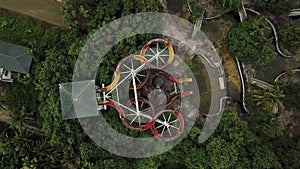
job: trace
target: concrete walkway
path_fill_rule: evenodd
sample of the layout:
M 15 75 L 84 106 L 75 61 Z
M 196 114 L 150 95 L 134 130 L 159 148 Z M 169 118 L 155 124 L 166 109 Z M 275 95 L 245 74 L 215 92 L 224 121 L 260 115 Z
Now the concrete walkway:
M 264 81 L 254 78 L 250 78 L 250 83 L 253 84 L 254 84 L 261 88 L 266 89 L 272 89 L 273 87 L 274 86 Z

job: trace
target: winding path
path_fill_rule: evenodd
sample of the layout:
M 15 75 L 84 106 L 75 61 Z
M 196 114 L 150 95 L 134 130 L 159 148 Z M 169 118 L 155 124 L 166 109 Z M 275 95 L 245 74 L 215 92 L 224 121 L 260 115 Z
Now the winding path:
M 278 35 L 275 27 L 271 21 L 267 18 L 265 18 L 265 19 L 271 27 L 275 38 L 275 46 L 278 53 L 282 56 L 286 58 L 290 58 L 298 56 L 299 55 L 287 55 L 283 53 L 279 46 L 278 37 Z M 253 84 L 254 84 L 264 89 L 268 89 L 273 88 L 273 85 L 270 84 L 261 80 L 254 78 L 250 78 L 250 83 Z M 260 13 L 254 10 L 249 8 L 245 8 L 243 2 L 242 3 L 242 9 L 244 10 L 239 10 L 240 21 L 242 22 L 242 21 L 248 16 L 243 13 L 246 13 L 246 10 L 255 13 L 256 15 L 260 15 Z M 245 84 L 243 82 L 243 76 L 240 70 L 241 69 L 239 63 L 237 59 L 238 68 L 239 68 L 240 75 L 242 82 L 242 86 L 243 90 L 245 88 Z M 245 90 L 241 91 L 243 92 L 243 106 L 246 111 L 247 113 L 248 111 L 245 105 L 245 99 L 244 101 L 245 94 Z M 294 10 L 295 15 L 296 14 L 300 15 L 300 9 L 296 9 L 298 10 Z M 293 9 L 292 11 L 290 14 L 293 12 Z
M 289 73 L 285 71 L 286 72 L 284 72 L 280 74 L 275 78 L 274 82 L 278 81 L 279 78 Z M 291 73 L 300 72 L 300 69 L 299 69 L 290 70 L 293 72 Z
M 279 42 L 278 38 L 279 40 L 278 35 L 276 29 L 272 22 L 267 18 L 264 19 L 268 22 L 271 27 L 272 28 L 275 39 L 275 46 L 278 53 L 282 56 L 286 58 L 290 58 L 300 56 L 299 54 L 297 55 L 287 55 L 283 53 L 279 46 Z M 249 8 L 245 8 L 245 9 L 258 15 L 260 15 L 260 13 L 254 10 Z
M 272 22 L 269 19 L 265 18 L 265 19 L 271 27 L 275 38 L 275 46 L 278 53 L 282 56 L 286 58 L 291 58 L 295 57 L 300 56 L 300 55 L 288 55 L 283 52 L 280 48 L 279 45 L 278 34 L 276 29 Z M 246 112 L 248 113 L 248 111 L 245 105 L 245 85 L 241 68 L 240 64 L 237 58 L 236 57 L 236 61 L 240 76 L 242 88 L 242 98 L 243 106 Z M 240 19 L 241 22 L 247 18 L 247 11 L 249 11 L 255 13 L 256 15 L 260 15 L 260 13 L 254 10 L 249 8 L 245 8 L 243 1 L 241 3 L 242 8 L 238 10 L 238 12 Z M 270 84 L 258 79 L 254 78 L 250 78 L 250 82 L 251 84 L 255 84 L 260 87 L 265 89 L 267 88 L 271 88 L 274 87 Z M 203 19 L 208 20 L 214 19 L 219 17 L 223 15 L 225 12 L 224 13 L 211 17 L 207 18 L 204 16 L 204 12 L 201 18 L 200 17 L 199 20 L 201 19 L 201 23 Z M 290 12 L 289 16 L 299 16 L 300 14 L 300 9 L 294 9 Z M 201 24 L 198 24 L 194 26 L 196 27 L 194 28 L 200 29 L 201 28 Z M 207 59 L 204 54 L 204 57 L 212 67 L 214 67 Z M 192 14 L 192 11 L 190 7 L 189 8 L 189 9 Z M 217 68 L 220 65 L 216 65 Z M 196 29 L 193 30 L 196 31 Z M 197 22 L 200 23 L 199 21 Z

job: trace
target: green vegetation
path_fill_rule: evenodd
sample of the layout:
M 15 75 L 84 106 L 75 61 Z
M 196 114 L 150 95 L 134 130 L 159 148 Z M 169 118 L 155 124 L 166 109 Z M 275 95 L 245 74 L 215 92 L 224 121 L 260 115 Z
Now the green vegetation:
M 22 75 L 18 75 L 13 84 L 3 84 L 9 93 L 4 100 L 3 104 L 8 105 L 11 113 L 12 121 L 11 129 L 1 130 L 0 137 L 0 168 L 83 168 L 120 168 L 120 166 L 128 166 L 128 161 L 108 153 L 97 146 L 87 137 L 79 124 L 76 120 L 64 121 L 61 116 L 60 101 L 58 89 L 58 84 L 71 81 L 74 65 L 78 54 L 89 35 L 97 28 L 102 26 L 115 18 L 113 13 L 107 13 L 107 17 L 102 13 L 91 13 L 88 18 L 81 19 L 82 7 L 87 4 L 93 4 L 95 8 L 105 8 L 112 2 L 100 3 L 92 0 L 90 1 L 82 1 L 79 6 L 80 12 L 76 14 L 76 10 L 70 9 L 79 7 L 70 5 L 79 3 L 71 0 L 65 7 L 65 16 L 70 22 L 71 30 L 66 30 L 55 28 L 50 25 L 24 17 L 13 15 L 5 11 L 1 11 L 0 16 L 1 19 L 0 36 L 2 40 L 26 46 L 30 48 L 34 60 L 32 66 L 30 76 Z M 150 35 L 140 37 L 138 36 L 126 39 L 118 44 L 101 64 L 108 68 L 103 75 L 112 73 L 111 69 L 115 67 L 115 63 L 126 53 L 132 52 L 132 46 L 140 48 L 143 43 L 148 40 Z M 118 17 L 134 12 L 140 12 L 149 10 L 156 11 L 162 8 L 159 3 L 152 1 L 144 1 L 140 3 L 135 2 L 134 5 L 124 2 L 120 5 L 127 6 L 126 9 L 118 10 L 122 14 Z M 43 132 L 44 136 L 37 135 L 37 133 L 26 131 L 23 126 L 29 126 L 37 128 Z M 101 76 L 101 82 L 110 81 L 111 76 Z M 125 129 L 121 122 L 117 122 L 117 127 Z M 119 120 L 115 112 L 110 112 L 110 114 Z M 105 19 L 99 20 L 97 15 L 102 15 Z M 114 6 L 108 7 L 114 12 Z M 81 27 L 85 25 L 89 25 L 89 27 Z M 76 18 L 72 18 L 75 14 Z
M 253 100 L 255 101 L 256 105 L 257 106 L 261 106 L 261 107 L 264 111 L 271 112 L 275 112 L 277 107 L 283 107 L 282 100 L 284 97 L 283 91 L 279 89 L 278 85 L 276 88 L 277 89 L 256 89 L 252 92 L 253 94 Z
M 222 10 L 226 9 L 233 10 L 237 9 L 241 7 L 242 1 L 240 0 L 209 0 L 210 3 L 217 8 Z
M 281 13 L 286 12 L 287 14 L 291 8 L 291 7 L 295 6 L 296 2 L 296 0 L 250 0 L 254 3 L 259 6 L 265 8 L 267 8 L 275 12 Z
M 263 106 L 257 106 L 258 102 L 255 95 L 253 94 L 249 94 L 245 97 L 247 109 L 249 110 L 251 117 L 252 115 L 251 125 L 251 129 L 255 131 L 259 136 L 264 137 L 267 139 L 273 138 L 274 139 L 278 137 L 283 135 L 282 128 L 282 123 L 280 118 L 271 111 L 265 111 L 267 110 L 271 107 L 273 109 L 274 105 L 275 106 L 273 102 L 272 101 L 273 105 L 269 106 L 265 103 Z M 258 100 L 261 101 L 263 100 Z
M 256 18 L 251 18 L 243 22 L 232 28 L 229 32 L 227 41 L 229 50 L 233 55 L 245 63 L 258 65 L 259 66 L 263 66 L 272 61 L 276 56 L 276 50 L 274 44 L 274 39 L 272 33 L 271 28 L 266 21 L 264 17 L 258 17 Z
M 113 20 L 133 13 L 144 12 L 149 11 L 154 12 L 163 11 L 163 7 L 161 5 L 159 1 L 149 0 L 140 1 L 138 0 L 127 1 L 111 0 L 113 1 L 107 0 L 103 1 L 91 0 L 72 0 L 67 2 L 63 8 L 64 16 L 66 24 L 70 26 L 74 30 L 78 30 L 83 33 L 89 31 L 100 28 L 101 27 Z
M 203 7 L 199 6 L 194 6 L 192 9 L 193 13 L 192 11 L 191 20 L 191 21 L 194 25 L 200 17 L 202 17 L 204 11 Z
M 283 48 L 283 49 L 287 49 L 290 52 L 295 55 L 300 53 L 300 27 L 292 23 L 287 23 L 289 24 L 285 24 L 279 31 L 279 38 L 280 46 L 284 47 Z
M 300 110 L 300 101 L 299 103 L 300 97 L 300 83 L 294 83 L 290 84 L 286 84 L 281 87 L 284 92 L 285 95 L 289 97 L 284 97 L 283 101 L 284 105 L 288 110 L 292 110 L 295 109 Z
M 152 0 L 144 1 L 98 1 L 94 0 L 82 1 L 70 0 L 64 8 L 66 22 L 71 26 L 72 30 L 66 30 L 55 28 L 50 25 L 21 16 L 11 14 L 0 10 L 0 39 L 6 41 L 30 47 L 34 59 L 30 76 L 16 75 L 15 82 L 11 84 L 1 84 L 8 93 L 1 101 L 1 105 L 7 105 L 11 114 L 12 124 L 0 122 L 0 168 L 25 168 L 64 168 L 68 169 L 79 168 L 125 168 L 206 168 L 210 169 L 221 168 L 238 168 L 242 169 L 259 168 L 300 168 L 300 140 L 292 140 L 283 136 L 280 119 L 270 112 L 257 105 L 256 96 L 251 95 L 247 97 L 247 104 L 251 114 L 250 121 L 242 121 L 235 111 L 231 109 L 226 110 L 217 129 L 210 139 L 202 145 L 198 144 L 198 137 L 201 132 L 201 124 L 196 124 L 185 139 L 171 150 L 160 155 L 148 158 L 138 159 L 132 159 L 116 156 L 95 145 L 91 139 L 85 134 L 77 120 L 63 120 L 61 116 L 60 103 L 58 84 L 71 81 L 74 64 L 82 46 L 88 38 L 96 29 L 117 18 L 132 13 L 147 11 L 160 11 L 162 8 L 157 1 Z M 146 41 L 155 35 L 147 35 L 145 36 L 137 36 L 128 38 L 116 45 L 112 51 L 106 55 L 106 59 L 101 63 L 103 70 L 99 70 L 102 76 L 97 79 L 108 83 L 111 79 L 111 71 L 120 57 L 137 49 Z M 242 57 L 242 53 L 236 49 L 238 43 L 250 43 L 249 53 L 259 50 L 253 48 L 261 45 L 265 36 L 255 37 L 269 31 L 259 18 L 245 23 L 241 28 L 247 28 L 244 32 L 239 28 L 233 28 L 230 38 L 237 38 L 233 44 L 236 54 Z M 126 130 L 112 109 L 104 115 L 115 129 Z M 26 126 L 34 127 L 42 131 L 42 135 L 26 130 Z M 244 33 L 238 38 L 236 31 Z M 189 61 L 185 61 L 190 66 L 195 66 Z M 269 97 L 269 94 L 262 94 L 263 97 Z M 266 53 L 270 51 L 259 48 Z M 263 52 L 259 57 L 265 57 Z M 290 94 L 283 90 L 285 95 Z M 254 42 L 251 38 L 259 40 Z M 251 30 L 249 34 L 245 31 Z M 241 37 L 249 38 L 245 40 Z M 288 90 L 294 91 L 294 88 Z

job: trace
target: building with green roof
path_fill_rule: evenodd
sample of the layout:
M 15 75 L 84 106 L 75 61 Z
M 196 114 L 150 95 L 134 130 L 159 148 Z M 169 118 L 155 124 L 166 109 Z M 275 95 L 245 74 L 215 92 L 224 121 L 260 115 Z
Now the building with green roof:
M 16 72 L 20 73 L 27 74 L 29 73 L 32 60 L 32 58 L 29 54 L 29 48 L 1 41 L 0 42 L 0 80 L 3 81 L 8 82 L 12 82 L 11 76 L 11 72 Z

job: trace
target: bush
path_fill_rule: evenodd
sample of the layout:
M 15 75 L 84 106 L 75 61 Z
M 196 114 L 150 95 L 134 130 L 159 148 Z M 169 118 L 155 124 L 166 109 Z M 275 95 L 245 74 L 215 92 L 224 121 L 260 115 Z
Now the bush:
M 192 7 L 192 10 L 191 21 L 194 25 L 197 21 L 202 15 L 204 11 L 203 7 L 199 6 L 194 6 L 196 7 Z
M 300 101 L 299 103 L 300 97 L 300 83 L 294 83 L 292 84 L 287 84 L 287 85 L 282 87 L 284 92 L 286 96 L 285 98 L 284 96 L 283 102 L 285 107 L 290 110 L 295 109 L 300 110 Z
M 229 50 L 232 54 L 243 62 L 248 64 L 250 63 L 255 64 L 259 66 L 263 66 L 274 60 L 277 54 L 274 44 L 273 45 L 274 41 L 270 26 L 268 24 L 265 20 L 265 17 L 259 17 L 255 18 L 252 18 L 245 21 L 232 28 L 229 32 L 227 40 Z
M 209 0 L 210 3 L 214 6 L 219 9 L 227 9 L 232 10 L 237 9 L 241 7 L 242 1 L 240 0 L 221 0 L 223 1 L 219 0 Z
M 159 1 L 148 0 L 140 1 L 138 0 L 128 1 L 110 0 L 112 1 L 105 0 L 101 1 L 95 0 L 70 0 L 63 6 L 63 10 L 65 22 L 68 25 L 76 31 L 85 34 L 93 30 L 103 26 L 111 21 L 119 18 L 133 13 L 146 12 L 163 12 L 163 8 Z
M 289 11 L 292 7 L 296 5 L 296 0 L 252 0 L 254 3 L 262 7 L 267 8 L 273 11 L 278 13 L 289 12 Z
M 290 52 L 294 54 L 299 54 L 300 52 L 300 27 L 292 23 L 287 23 L 289 24 L 285 24 L 279 31 L 279 41 L 284 49 L 286 49 Z

